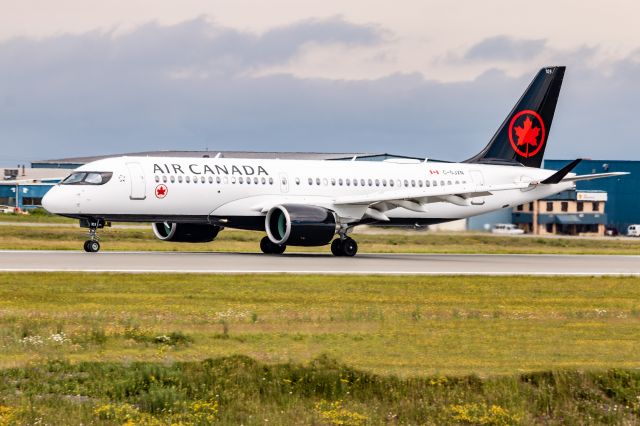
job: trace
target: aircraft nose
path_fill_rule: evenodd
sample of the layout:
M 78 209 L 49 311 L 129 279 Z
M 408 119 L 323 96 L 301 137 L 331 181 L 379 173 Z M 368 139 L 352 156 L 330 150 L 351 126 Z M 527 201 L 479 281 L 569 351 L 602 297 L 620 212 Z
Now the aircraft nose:
M 44 209 L 53 214 L 61 212 L 61 200 L 59 194 L 58 187 L 52 187 L 44 196 L 42 199 L 41 204 Z

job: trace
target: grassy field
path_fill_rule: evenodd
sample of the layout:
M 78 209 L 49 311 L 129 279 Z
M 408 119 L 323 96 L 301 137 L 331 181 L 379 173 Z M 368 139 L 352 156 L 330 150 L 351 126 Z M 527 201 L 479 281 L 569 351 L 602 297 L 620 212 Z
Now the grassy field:
M 428 277 L 328 276 L 125 275 L 52 273 L 40 274 L 0 274 L 0 367 L 21 366 L 60 357 L 74 361 L 199 360 L 203 358 L 241 354 L 266 362 L 306 362 L 323 354 L 371 372 L 409 376 L 424 374 L 478 374 L 483 376 L 559 368 L 596 369 L 637 367 L 640 363 L 640 278 Z
M 640 422 L 640 303 L 640 278 L 431 277 L 311 276 L 138 275 L 55 273 L 0 274 L 0 424 L 212 424 L 496 424 L 635 424 Z
M 355 233 L 360 252 L 379 253 L 534 253 L 545 254 L 554 253 L 567 254 L 640 254 L 640 239 L 604 239 L 521 237 L 498 236 L 489 234 L 450 233 L 446 234 L 417 231 L 398 231 L 398 233 L 388 234 Z M 205 251 L 259 252 L 259 242 L 265 233 L 247 231 L 223 230 L 214 242 L 202 244 L 191 244 L 164 242 L 156 240 L 150 226 L 146 229 L 130 228 L 105 228 L 99 232 L 104 250 Z M 25 249 L 80 250 L 86 237 L 86 230 L 67 226 L 36 227 L 23 224 L 0 226 L 0 249 Z M 329 247 L 291 247 L 289 251 L 329 252 Z

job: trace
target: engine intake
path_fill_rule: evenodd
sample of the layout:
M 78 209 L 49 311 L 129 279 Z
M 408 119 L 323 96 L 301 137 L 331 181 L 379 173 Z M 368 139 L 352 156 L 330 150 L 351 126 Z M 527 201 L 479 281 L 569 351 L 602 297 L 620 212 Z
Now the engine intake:
M 219 226 L 204 224 L 193 224 L 166 222 L 161 223 L 153 223 L 152 225 L 153 231 L 156 237 L 163 241 L 179 242 L 198 243 L 210 242 L 214 240 L 220 230 Z
M 301 205 L 278 205 L 270 209 L 267 214 L 265 220 L 265 229 L 270 240 L 274 243 L 280 245 L 284 244 L 294 246 L 319 246 L 327 244 L 331 241 L 336 231 L 336 218 L 334 212 L 321 207 Z

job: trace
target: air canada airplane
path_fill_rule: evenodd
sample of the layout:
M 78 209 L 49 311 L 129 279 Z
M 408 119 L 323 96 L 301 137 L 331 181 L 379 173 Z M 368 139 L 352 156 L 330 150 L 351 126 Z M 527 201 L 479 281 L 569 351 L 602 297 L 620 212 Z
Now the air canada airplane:
M 223 228 L 231 228 L 264 231 L 266 235 L 260 242 L 261 251 L 270 254 L 282 254 L 288 246 L 319 246 L 331 244 L 331 252 L 337 256 L 355 256 L 358 245 L 348 234 L 361 224 L 417 227 L 464 218 L 533 201 L 574 187 L 576 181 L 620 175 L 625 173 L 605 173 L 577 176 L 571 171 L 581 159 L 575 160 L 559 171 L 540 169 L 566 67 L 548 67 L 540 70 L 488 144 L 476 155 L 461 163 L 426 160 L 347 161 L 227 159 L 220 158 L 118 157 L 91 162 L 77 169 L 47 193 L 42 202 L 48 212 L 79 219 L 82 227 L 89 228 L 89 238 L 83 246 L 86 252 L 99 252 L 97 230 L 112 221 L 150 222 L 156 237 L 164 241 L 200 243 L 212 241 Z

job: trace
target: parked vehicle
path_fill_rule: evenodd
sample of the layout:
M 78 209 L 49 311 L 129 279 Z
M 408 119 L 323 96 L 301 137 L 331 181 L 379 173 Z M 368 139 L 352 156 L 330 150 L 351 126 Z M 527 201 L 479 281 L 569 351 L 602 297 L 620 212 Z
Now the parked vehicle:
M 613 227 L 607 227 L 605 230 L 605 235 L 608 236 L 618 236 L 619 234 L 619 232 L 617 228 Z
M 627 235 L 630 236 L 636 237 L 640 237 L 640 224 L 631 224 L 627 229 Z
M 510 234 L 515 235 L 524 233 L 524 230 L 520 228 L 513 224 L 495 224 L 491 231 L 492 233 L 501 234 Z
M 15 213 L 15 207 L 4 205 L 0 205 L 0 213 Z

